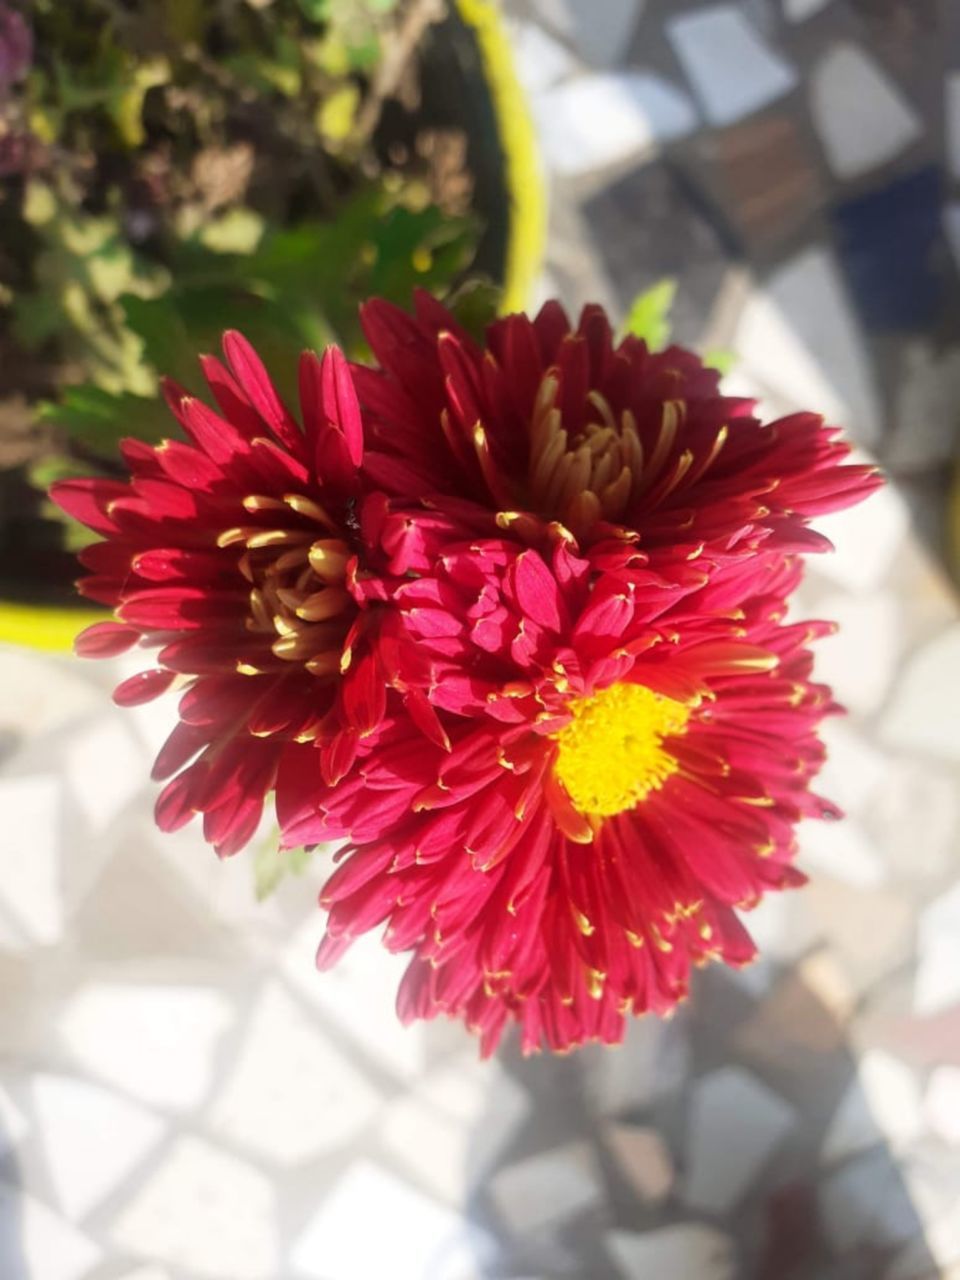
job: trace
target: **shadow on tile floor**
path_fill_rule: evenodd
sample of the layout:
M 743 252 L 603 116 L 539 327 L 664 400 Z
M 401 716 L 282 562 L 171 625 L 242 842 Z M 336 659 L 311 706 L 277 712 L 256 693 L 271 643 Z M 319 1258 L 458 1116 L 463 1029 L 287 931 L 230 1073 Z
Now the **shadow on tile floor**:
M 8 1132 L 8 1126 L 0 1120 L 0 1275 L 5 1280 L 32 1280 L 24 1255 L 22 1241 L 25 1207 L 21 1198 L 23 1190 L 19 1167 L 12 1150 L 16 1137 Z
M 511 1080 L 524 1091 L 529 1107 L 491 1168 L 484 1164 L 487 1136 L 474 1141 L 468 1163 L 474 1191 L 468 1213 L 496 1242 L 496 1255 L 483 1274 L 491 1280 L 647 1280 L 653 1276 L 713 1280 L 930 1280 L 940 1274 L 923 1241 L 923 1226 L 897 1160 L 870 1113 L 839 1011 L 791 968 L 773 975 L 768 989 L 758 991 L 721 969 L 702 974 L 693 1001 L 672 1021 L 637 1020 L 620 1050 L 592 1046 L 567 1057 L 521 1057 L 513 1041 L 502 1058 Z M 478 1133 L 498 1124 L 499 1098 L 494 1090 Z

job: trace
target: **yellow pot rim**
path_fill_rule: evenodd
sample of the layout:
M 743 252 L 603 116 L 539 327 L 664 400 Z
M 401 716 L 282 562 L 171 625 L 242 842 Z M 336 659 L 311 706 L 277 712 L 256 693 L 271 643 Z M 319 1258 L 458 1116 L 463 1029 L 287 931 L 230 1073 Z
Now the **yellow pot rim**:
M 490 91 L 505 167 L 505 182 L 509 196 L 510 210 L 501 310 L 505 313 L 524 309 L 543 260 L 546 230 L 546 201 L 535 131 L 526 99 L 516 74 L 512 51 L 497 0 L 453 0 L 458 13 L 474 32 Z M 0 642 L 50 652 L 69 651 L 80 630 L 111 615 L 102 611 L 25 605 L 0 599 Z
M 546 207 L 545 188 L 535 130 L 526 97 L 517 77 L 512 51 L 498 0 L 454 0 L 459 15 L 474 31 L 489 87 L 506 170 L 505 179 L 510 205 L 507 247 L 501 308 L 504 313 L 522 310 L 527 305 L 533 285 L 540 271 L 546 239 Z

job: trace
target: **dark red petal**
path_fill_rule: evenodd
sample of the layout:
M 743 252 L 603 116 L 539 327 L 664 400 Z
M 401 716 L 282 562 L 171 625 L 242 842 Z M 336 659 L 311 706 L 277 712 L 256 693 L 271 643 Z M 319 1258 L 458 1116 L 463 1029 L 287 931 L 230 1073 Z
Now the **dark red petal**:
M 125 707 L 137 706 L 151 701 L 165 692 L 176 678 L 176 673 L 157 668 L 141 672 L 128 678 L 115 688 L 112 698 L 117 705 Z
M 74 641 L 74 650 L 78 656 L 90 658 L 103 658 L 112 657 L 125 652 L 133 646 L 139 638 L 140 632 L 134 628 L 114 622 L 95 623 L 79 634 Z
M 523 551 L 517 559 L 509 576 L 517 602 L 524 616 L 553 632 L 559 632 L 566 621 L 566 613 L 556 579 L 536 551 Z
M 335 347 L 327 347 L 321 363 L 321 376 L 323 405 L 327 418 L 339 428 L 346 441 L 350 458 L 355 466 L 360 464 L 363 454 L 363 436 L 360 410 L 348 363 L 340 350 Z
M 277 393 L 264 365 L 254 349 L 244 336 L 236 331 L 226 331 L 223 337 L 223 349 L 231 369 L 250 403 L 282 444 L 299 456 L 303 448 L 303 436 L 289 412 Z
M 96 532 L 106 536 L 118 532 L 118 526 L 110 511 L 113 502 L 130 494 L 129 486 L 118 482 L 86 478 L 57 482 L 50 487 L 49 493 L 52 500 L 69 515 Z
M 158 797 L 155 807 L 155 820 L 161 831 L 171 833 L 183 827 L 195 816 L 196 810 L 193 806 L 193 795 L 195 787 L 194 769 L 178 775 L 165 786 Z

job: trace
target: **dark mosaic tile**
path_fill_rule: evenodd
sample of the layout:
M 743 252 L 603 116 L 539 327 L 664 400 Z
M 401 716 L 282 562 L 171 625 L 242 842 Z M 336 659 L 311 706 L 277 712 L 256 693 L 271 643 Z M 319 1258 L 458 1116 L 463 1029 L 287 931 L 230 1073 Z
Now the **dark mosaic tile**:
M 938 137 L 941 128 L 941 94 L 940 72 L 951 51 L 949 24 L 953 0 L 847 0 L 860 28 L 862 43 L 898 82 L 924 117 L 928 138 Z
M 819 167 L 796 120 L 785 113 L 757 118 L 707 136 L 700 141 L 698 150 L 703 162 L 713 168 L 721 196 L 751 255 L 759 248 L 765 249 L 782 243 L 806 224 L 817 212 L 826 198 Z
M 636 295 L 666 277 L 675 279 L 679 287 L 673 312 L 674 336 L 678 342 L 697 343 L 732 260 L 740 255 L 736 239 L 717 213 L 706 204 L 702 194 L 673 167 L 661 161 L 634 171 L 586 201 L 582 211 L 612 290 L 621 306 L 626 310 Z
M 836 206 L 832 215 L 839 258 L 863 322 L 871 330 L 900 332 L 931 327 L 936 322 L 944 300 L 946 249 L 942 234 L 941 211 L 943 188 L 942 175 L 937 167 L 931 165 L 865 195 Z

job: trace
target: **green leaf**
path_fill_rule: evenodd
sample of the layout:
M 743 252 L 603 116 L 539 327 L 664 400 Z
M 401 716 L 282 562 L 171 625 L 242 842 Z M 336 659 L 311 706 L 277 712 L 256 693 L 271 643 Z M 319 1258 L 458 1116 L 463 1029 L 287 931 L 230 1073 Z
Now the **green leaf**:
M 501 287 L 484 277 L 473 277 L 460 286 L 446 301 L 447 307 L 463 327 L 478 341 L 482 341 L 487 327 L 495 321 L 498 315 L 502 293 Z
M 307 20 L 318 23 L 326 22 L 331 17 L 332 0 L 299 0 L 300 8 Z
M 726 376 L 737 364 L 737 354 L 729 349 L 715 348 L 704 353 L 703 361 L 706 366 L 716 369 L 722 376 Z
M 170 66 L 165 58 L 159 57 L 140 62 L 128 75 L 122 88 L 109 104 L 109 110 L 122 140 L 131 149 L 139 147 L 144 141 L 146 136 L 142 120 L 143 107 L 147 93 L 153 88 L 169 82 L 171 73 Z
M 371 72 L 381 57 L 381 43 L 375 31 L 368 31 L 350 38 L 347 42 L 347 52 L 351 69 L 360 72 Z
M 171 433 L 172 419 L 162 401 L 127 393 L 114 394 L 90 383 L 68 388 L 63 392 L 59 401 L 42 404 L 37 415 L 40 420 L 63 427 L 71 436 L 99 454 L 108 456 L 114 453 L 120 440 L 131 435 L 151 443 L 156 443 Z
M 360 100 L 360 91 L 357 85 L 349 81 L 335 90 L 324 99 L 318 108 L 315 121 L 318 132 L 330 141 L 336 143 L 344 141 L 352 130 Z
M 146 299 L 130 294 L 124 295 L 119 301 L 127 328 L 141 340 L 143 361 L 159 374 L 171 377 L 184 384 L 197 372 L 197 352 L 192 348 L 188 330 L 181 317 L 172 295 L 168 293 L 158 298 Z
M 444 288 L 467 264 L 473 247 L 473 225 L 470 219 L 447 217 L 435 205 L 416 211 L 401 206 L 391 209 L 372 231 L 376 254 L 363 284 L 365 294 L 384 297 L 404 305 L 409 304 L 413 288 L 418 285 L 430 289 Z
M 199 233 L 199 240 L 211 251 L 222 254 L 247 254 L 254 251 L 262 238 L 264 227 L 264 220 L 259 214 L 247 208 L 234 208 L 207 222 Z
M 664 279 L 636 297 L 630 309 L 624 325 L 624 334 L 634 336 L 644 341 L 651 351 L 660 351 L 669 343 L 671 331 L 669 316 L 675 297 L 677 286 L 674 280 Z
M 302 875 L 310 864 L 312 853 L 304 848 L 289 850 L 283 850 L 278 847 L 277 837 L 275 836 L 259 846 L 254 857 L 254 889 L 257 902 L 262 902 L 272 895 L 286 875 Z

